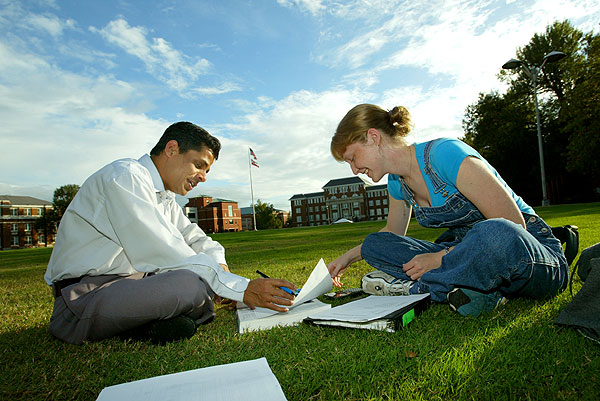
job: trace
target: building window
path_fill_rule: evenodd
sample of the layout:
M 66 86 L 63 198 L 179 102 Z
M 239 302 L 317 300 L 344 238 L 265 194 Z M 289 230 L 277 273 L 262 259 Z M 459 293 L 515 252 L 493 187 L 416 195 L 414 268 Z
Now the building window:
M 26 223 L 25 226 L 25 232 L 31 232 L 32 230 L 32 224 L 30 223 Z
M 353 202 L 353 207 L 355 208 L 359 208 L 359 202 Z
M 382 213 L 381 209 L 379 207 L 377 210 L 377 215 L 381 215 Z
M 36 211 L 37 211 L 37 215 L 40 216 L 41 216 L 42 212 L 42 209 L 41 208 L 37 208 Z
M 45 244 L 45 238 L 44 234 L 38 234 L 38 243 L 41 244 Z
M 327 220 L 326 215 L 327 214 L 322 214 L 322 220 Z
M 25 239 L 25 245 L 32 245 L 32 236 L 26 236 Z
M 386 198 L 383 199 L 383 204 L 386 205 L 388 204 L 388 199 Z
M 32 215 L 32 211 L 31 208 L 25 208 L 24 211 L 26 216 L 30 216 Z
M 369 206 L 373 206 L 373 200 L 369 200 Z
M 11 208 L 10 211 L 10 215 L 13 216 L 18 216 L 18 208 Z
M 228 205 L 228 215 L 229 217 L 233 217 L 233 209 L 232 205 Z
M 375 203 L 377 206 L 381 205 L 381 200 L 377 199 L 375 202 Z
M 19 246 L 19 237 L 17 236 L 13 236 L 12 239 L 12 246 Z
M 302 222 L 302 217 L 300 216 L 297 217 L 297 222 L 300 223 Z
M 313 207 L 312 206 L 308 208 L 309 213 L 310 212 L 313 212 Z
M 388 212 L 388 208 L 384 208 L 384 214 L 386 214 L 387 216 Z
M 18 225 L 17 223 L 13 223 L 12 225 L 11 223 L 11 232 L 13 233 L 17 233 L 18 231 Z
M 296 208 L 296 214 L 300 214 L 301 212 L 301 208 L 297 207 L 299 208 Z
M 375 213 L 374 209 L 371 209 L 370 212 L 370 216 L 374 216 L 374 211 Z

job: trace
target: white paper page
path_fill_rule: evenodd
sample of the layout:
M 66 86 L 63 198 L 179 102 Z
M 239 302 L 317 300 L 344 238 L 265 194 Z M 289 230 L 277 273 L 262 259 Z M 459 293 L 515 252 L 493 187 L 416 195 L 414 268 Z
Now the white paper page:
M 289 310 L 303 303 L 311 300 L 332 290 L 333 283 L 331 277 L 325 264 L 322 257 L 311 273 L 309 277 L 299 293 L 296 297 L 292 306 L 287 306 Z M 258 307 L 253 310 L 253 318 L 260 318 L 270 316 L 279 313 L 287 313 L 285 312 L 277 312 L 266 308 Z
M 310 300 L 331 291 L 333 284 L 330 274 L 322 258 L 321 258 L 297 296 L 294 301 L 294 306 Z
M 244 401 L 248 400 L 285 401 L 286 399 L 279 383 L 269 367 L 267 360 L 263 357 L 259 359 L 198 369 L 131 382 L 104 388 L 98 397 L 96 401 L 130 401 L 134 400 L 155 401 L 195 401 L 199 400 L 216 401 Z
M 371 296 L 335 307 L 329 310 L 309 316 L 310 319 L 321 320 L 336 320 L 354 322 L 366 322 L 382 318 L 404 307 L 416 302 L 429 296 L 429 294 L 416 294 L 405 296 Z

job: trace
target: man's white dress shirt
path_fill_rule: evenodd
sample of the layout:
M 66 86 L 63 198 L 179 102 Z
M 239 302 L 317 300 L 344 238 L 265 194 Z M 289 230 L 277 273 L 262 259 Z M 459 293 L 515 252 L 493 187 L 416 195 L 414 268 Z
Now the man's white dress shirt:
M 223 270 L 219 263 L 226 264 L 224 248 L 205 234 L 196 224 L 191 223 L 175 200 L 175 193 L 165 190 L 161 177 L 150 156 L 146 154 L 138 160 L 130 159 L 118 160 L 102 168 L 87 179 L 69 206 L 61 221 L 55 244 L 44 279 L 49 285 L 59 280 L 87 275 L 130 275 L 137 272 L 152 272 L 157 273 L 183 268 L 191 270 L 204 279 L 215 293 L 225 298 L 241 302 L 249 280 Z

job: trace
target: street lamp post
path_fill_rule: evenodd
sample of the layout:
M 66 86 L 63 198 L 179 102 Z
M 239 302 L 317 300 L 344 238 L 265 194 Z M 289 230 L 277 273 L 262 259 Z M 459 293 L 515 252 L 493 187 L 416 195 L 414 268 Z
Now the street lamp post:
M 538 75 L 546 63 L 558 61 L 565 57 L 567 54 L 557 51 L 553 51 L 545 55 L 540 66 L 529 66 L 520 60 L 515 59 L 511 59 L 501 66 L 504 69 L 516 69 L 522 66 L 532 82 L 536 115 L 536 120 L 539 154 L 541 175 L 542 191 L 543 198 L 542 201 L 542 206 L 548 206 L 549 202 L 547 195 L 543 149 L 543 145 L 541 131 L 541 126 L 539 112 L 537 92 L 537 83 Z

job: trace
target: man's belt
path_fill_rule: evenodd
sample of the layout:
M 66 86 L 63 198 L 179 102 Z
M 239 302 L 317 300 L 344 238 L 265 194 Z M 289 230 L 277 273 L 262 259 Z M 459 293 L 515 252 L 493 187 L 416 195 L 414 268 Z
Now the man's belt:
M 78 277 L 74 278 L 69 278 L 61 280 L 54 282 L 52 286 L 53 292 L 54 297 L 56 298 L 61 296 L 61 290 L 66 287 L 77 283 L 81 281 L 83 277 Z

